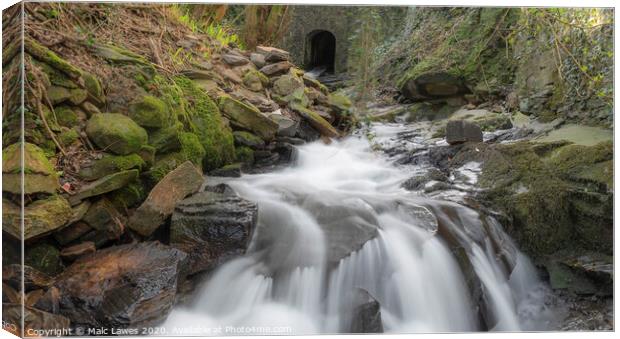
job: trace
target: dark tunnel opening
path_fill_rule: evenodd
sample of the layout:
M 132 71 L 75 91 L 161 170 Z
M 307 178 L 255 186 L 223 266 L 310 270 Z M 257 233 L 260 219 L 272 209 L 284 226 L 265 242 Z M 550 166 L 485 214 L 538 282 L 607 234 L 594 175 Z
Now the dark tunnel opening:
M 335 62 L 336 38 L 330 31 L 317 31 L 309 34 L 309 44 L 310 48 L 309 59 L 307 63 L 307 69 L 311 70 L 316 68 L 325 67 L 325 72 L 334 74 L 335 68 L 334 66 Z

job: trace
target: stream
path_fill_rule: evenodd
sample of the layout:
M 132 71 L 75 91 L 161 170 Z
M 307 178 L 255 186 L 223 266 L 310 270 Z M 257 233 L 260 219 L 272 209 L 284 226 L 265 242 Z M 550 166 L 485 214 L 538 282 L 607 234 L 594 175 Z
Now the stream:
M 424 170 L 411 165 L 396 165 L 392 156 L 375 150 L 362 132 L 327 145 L 319 141 L 296 147 L 296 161 L 288 167 L 274 172 L 221 179 L 241 197 L 259 203 L 258 224 L 246 255 L 228 262 L 213 272 L 200 288 L 191 305 L 174 308 L 164 325 L 167 334 L 208 335 L 349 333 L 359 320 L 360 306 L 379 303 L 382 331 L 400 333 L 488 331 L 527 331 L 552 329 L 558 313 L 544 303 L 550 290 L 538 277 L 535 269 L 526 256 L 522 254 L 497 221 L 457 202 L 428 197 L 402 189 L 401 184 L 415 173 Z M 397 139 L 406 132 L 406 126 L 374 124 L 373 143 L 399 143 L 407 147 L 417 147 Z M 206 178 L 209 185 L 221 178 Z

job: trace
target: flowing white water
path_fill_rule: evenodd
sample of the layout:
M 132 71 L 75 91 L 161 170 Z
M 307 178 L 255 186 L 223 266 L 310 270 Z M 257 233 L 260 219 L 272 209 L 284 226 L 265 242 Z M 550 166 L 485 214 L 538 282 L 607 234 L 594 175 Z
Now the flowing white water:
M 385 156 L 372 151 L 366 139 L 353 136 L 327 146 L 318 142 L 298 147 L 297 163 L 280 172 L 244 176 L 227 182 L 240 196 L 259 203 L 259 220 L 248 254 L 223 265 L 207 280 L 191 308 L 175 308 L 164 325 L 168 334 L 228 335 L 251 334 L 301 334 L 349 332 L 355 316 L 354 308 L 360 304 L 358 289 L 363 289 L 380 304 L 382 322 L 385 332 L 441 332 L 490 330 L 509 331 L 544 329 L 551 315 L 542 302 L 545 291 L 528 259 L 516 250 L 497 222 L 481 217 L 478 212 L 458 204 L 427 199 L 401 189 L 399 185 L 411 175 L 409 170 L 393 166 Z M 506 253 L 513 253 L 513 264 L 507 264 Z

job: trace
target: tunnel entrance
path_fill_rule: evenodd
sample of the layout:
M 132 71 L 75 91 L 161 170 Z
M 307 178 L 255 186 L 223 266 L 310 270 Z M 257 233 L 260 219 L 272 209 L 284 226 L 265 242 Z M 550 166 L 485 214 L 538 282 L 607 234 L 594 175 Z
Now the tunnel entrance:
M 322 30 L 311 32 L 308 36 L 306 46 L 306 66 L 308 70 L 324 67 L 326 73 L 334 73 L 335 69 L 334 65 L 335 61 L 336 41 L 335 37 L 331 32 Z

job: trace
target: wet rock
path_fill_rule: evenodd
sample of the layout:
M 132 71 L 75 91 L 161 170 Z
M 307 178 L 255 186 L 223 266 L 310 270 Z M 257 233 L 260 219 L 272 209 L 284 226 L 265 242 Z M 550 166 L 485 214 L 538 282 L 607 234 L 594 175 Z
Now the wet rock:
M 353 316 L 351 324 L 350 333 L 383 333 L 384 331 L 381 316 L 381 307 L 378 301 L 371 296 L 366 290 L 361 289 L 357 289 L 352 315 Z
M 470 92 L 463 79 L 454 76 L 447 73 L 438 72 L 436 73 L 428 73 L 420 75 L 405 82 L 401 89 L 402 93 L 406 98 L 414 100 L 421 100 L 441 98 L 452 97 L 466 94 Z
M 58 229 L 66 224 L 72 218 L 72 211 L 70 206 L 66 199 L 56 194 L 45 199 L 37 200 L 25 206 L 24 210 L 23 231 L 23 239 L 28 240 L 45 235 Z M 21 212 L 21 207 L 4 198 L 3 201 L 3 224 L 1 229 L 17 239 L 22 239 Z
M 467 142 L 482 142 L 483 140 L 482 132 L 479 126 L 473 123 L 467 121 L 461 120 L 457 120 L 455 121 L 449 121 L 446 127 L 446 141 L 451 145 Z
M 317 131 L 305 120 L 299 122 L 299 128 L 298 128 L 296 136 L 305 141 L 308 142 L 314 141 L 320 138 L 321 134 Z
M 310 125 L 318 131 L 321 135 L 332 138 L 340 137 L 340 133 L 327 121 L 319 115 L 319 114 L 296 103 L 291 105 L 291 109 L 300 114 L 303 118 L 307 120 Z
M 29 306 L 24 307 L 20 304 L 3 303 L 2 308 L 3 320 L 9 324 L 14 324 L 14 326 L 2 327 L 6 330 L 15 330 L 13 334 L 26 336 L 33 336 L 33 331 L 50 331 L 49 337 L 56 335 L 55 331 L 61 332 L 63 329 L 67 331 L 67 334 L 70 327 L 70 320 L 63 316 L 42 311 Z M 25 335 L 20 333 L 22 314 L 22 306 L 24 313 L 24 323 Z
M 265 66 L 260 69 L 261 72 L 268 76 L 273 76 L 287 72 L 293 65 L 289 62 L 287 61 L 283 61 L 278 63 L 270 64 Z
M 70 319 L 75 326 L 128 328 L 154 325 L 165 319 L 172 308 L 177 288 L 177 283 L 182 275 L 186 254 L 175 249 L 157 242 L 143 242 L 132 244 L 110 247 L 78 259 L 57 278 L 54 285 L 60 292 L 60 314 Z
M 433 181 L 442 182 L 448 182 L 448 177 L 444 173 L 439 170 L 435 168 L 431 168 L 423 175 L 416 176 L 409 179 L 402 184 L 402 187 L 406 189 L 411 191 L 415 191 L 422 190 L 426 184 Z
M 168 174 L 152 189 L 144 203 L 134 212 L 129 221 L 129 227 L 143 236 L 147 236 L 153 233 L 172 213 L 176 204 L 185 197 L 193 193 L 198 191 L 203 181 L 202 173 L 189 161 L 186 161 Z
M 35 145 L 30 143 L 23 143 L 24 152 L 22 157 L 22 144 L 16 143 L 5 148 L 2 153 L 2 190 L 16 194 L 22 194 L 22 186 L 21 182 L 22 168 L 22 158 L 23 158 L 24 183 L 23 188 L 23 194 L 44 193 L 55 193 L 59 187 L 58 176 L 52 165 L 46 157 L 42 149 Z
M 61 250 L 60 255 L 63 259 L 69 261 L 73 261 L 78 258 L 87 254 L 94 253 L 96 250 L 95 243 L 88 241 L 79 244 L 64 248 Z
M 37 289 L 45 289 L 53 283 L 53 279 L 48 275 L 30 266 L 18 264 L 10 264 L 12 265 L 7 265 L 2 268 L 2 281 L 5 282 L 17 290 L 21 289 L 22 279 L 22 273 L 23 275 L 23 281 L 26 292 Z
M 328 262 L 334 265 L 338 263 L 340 259 L 347 257 L 353 252 L 359 250 L 367 241 L 376 237 L 379 228 L 379 224 L 373 209 L 368 203 L 358 198 L 347 198 L 322 196 L 310 198 L 303 202 L 303 207 L 312 213 L 323 230 L 328 244 L 327 249 Z
M 243 131 L 234 131 L 233 136 L 235 141 L 235 145 L 244 146 L 254 149 L 261 149 L 265 147 L 265 143 L 262 139 L 251 133 Z
M 170 230 L 170 244 L 175 247 L 189 254 L 190 275 L 195 273 L 209 269 L 235 256 L 245 253 L 256 224 L 258 211 L 257 205 L 239 197 L 209 192 L 201 192 L 179 202 L 173 213 Z
M 129 117 L 139 125 L 146 128 L 160 128 L 169 124 L 170 117 L 170 113 L 166 105 L 162 100 L 150 95 L 146 95 L 132 102 L 129 107 Z
M 115 113 L 94 114 L 89 120 L 86 127 L 86 132 L 88 136 L 100 149 L 107 150 L 120 155 L 125 155 L 138 152 L 142 146 L 147 143 L 147 132 L 130 118 L 124 115 Z
M 224 115 L 226 115 L 235 124 L 254 133 L 266 141 L 273 139 L 277 133 L 278 125 L 263 115 L 256 107 L 245 104 L 228 96 L 221 96 L 219 100 L 219 106 Z
M 234 164 L 230 164 L 217 169 L 210 172 L 209 173 L 210 176 L 227 177 L 240 177 L 241 175 L 241 170 L 242 164 L 240 163 L 236 163 Z
M 209 186 L 210 185 L 205 186 L 204 191 L 217 193 L 226 196 L 237 196 L 237 193 L 227 184 L 217 184 L 219 185 Z
M 138 170 L 134 169 L 132 170 L 124 171 L 112 174 L 87 184 L 80 188 L 78 192 L 69 198 L 69 202 L 73 205 L 77 205 L 82 200 L 91 197 L 96 196 L 116 190 L 125 186 L 138 178 Z
M 120 155 L 104 154 L 102 158 L 94 160 L 80 169 L 79 174 L 83 179 L 91 181 L 102 178 L 108 175 L 127 170 L 136 169 L 141 169 L 146 166 L 145 162 L 138 154 Z
M 223 58 L 224 62 L 231 66 L 239 66 L 247 64 L 249 61 L 248 59 L 242 56 L 235 54 L 229 53 L 227 53 L 222 55 L 222 60 Z

